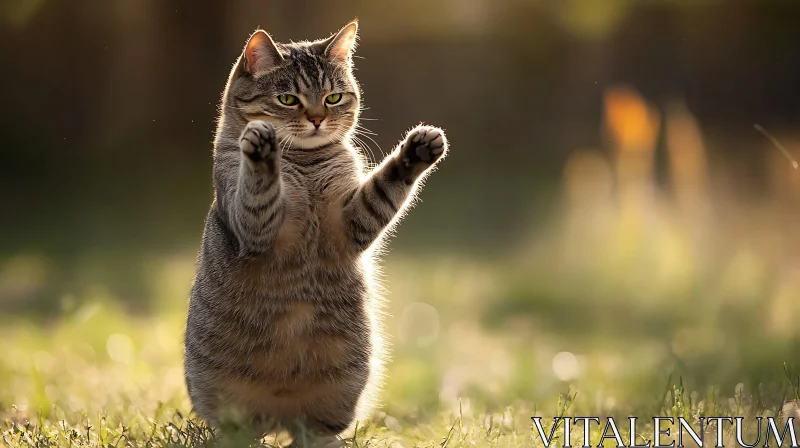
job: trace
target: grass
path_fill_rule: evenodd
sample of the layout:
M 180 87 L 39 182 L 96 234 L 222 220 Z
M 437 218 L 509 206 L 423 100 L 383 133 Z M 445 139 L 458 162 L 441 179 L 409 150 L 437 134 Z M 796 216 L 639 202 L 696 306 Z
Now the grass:
M 720 415 L 774 416 L 795 412 L 791 401 L 800 399 L 800 373 L 796 365 L 796 341 L 760 336 L 755 332 L 742 335 L 709 326 L 710 320 L 679 314 L 669 302 L 637 304 L 632 297 L 618 297 L 615 312 L 629 308 L 631 318 L 644 322 L 613 332 L 614 321 L 581 331 L 604 308 L 571 296 L 560 279 L 531 278 L 500 264 L 482 264 L 462 259 L 407 259 L 394 256 L 388 266 L 392 318 L 386 324 L 395 346 L 381 409 L 348 440 L 351 447 L 541 446 L 530 418 L 535 415 L 544 417 L 585 415 L 613 416 L 621 421 L 633 414 L 642 417 Z M 7 341 L 0 362 L 0 399 L 3 440 L 8 446 L 255 446 L 257 437 L 242 428 L 214 433 L 191 415 L 181 371 L 184 300 L 192 270 L 191 256 L 161 260 L 151 279 L 155 311 L 141 316 L 126 312 L 108 291 L 98 286 L 63 300 L 61 316 L 43 323 L 5 315 L 0 332 L 0 340 Z M 712 335 L 726 332 L 722 350 L 690 335 Z M 600 440 L 603 428 L 592 427 L 593 444 Z M 539 313 L 529 307 L 528 303 L 539 303 Z M 267 447 L 282 442 L 265 439 Z M 653 430 L 648 426 L 640 427 L 644 435 Z M 716 372 L 710 381 L 706 373 L 710 369 Z M 573 438 L 583 436 L 581 430 L 574 430 Z

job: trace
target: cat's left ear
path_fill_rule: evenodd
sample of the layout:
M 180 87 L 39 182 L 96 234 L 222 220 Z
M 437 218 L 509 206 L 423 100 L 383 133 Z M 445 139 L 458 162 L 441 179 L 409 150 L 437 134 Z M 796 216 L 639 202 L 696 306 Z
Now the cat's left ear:
M 324 51 L 325 56 L 332 60 L 340 62 L 348 62 L 351 58 L 357 43 L 358 19 L 354 20 L 341 29 L 335 36 L 325 42 L 327 45 Z

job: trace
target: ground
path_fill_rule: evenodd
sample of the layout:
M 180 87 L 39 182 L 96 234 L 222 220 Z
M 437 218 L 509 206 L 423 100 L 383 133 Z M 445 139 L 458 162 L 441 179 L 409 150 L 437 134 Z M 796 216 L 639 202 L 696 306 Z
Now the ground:
M 795 412 L 800 386 L 793 339 L 751 329 L 743 313 L 753 312 L 744 305 L 726 305 L 723 320 L 705 305 L 687 306 L 692 297 L 660 300 L 625 294 L 622 286 L 604 289 L 590 274 L 579 284 L 568 282 L 542 264 L 532 271 L 526 260 L 478 262 L 462 258 L 431 258 L 390 256 L 385 269 L 389 303 L 386 327 L 394 346 L 381 408 L 348 439 L 351 447 L 542 446 L 530 417 L 543 416 L 546 429 L 554 416 L 613 416 L 622 421 L 634 414 L 646 421 L 655 415 L 692 417 L 713 415 L 774 416 Z M 147 313 L 128 313 L 101 285 L 86 289 L 80 296 L 64 296 L 58 316 L 42 321 L 27 317 L 4 317 L 0 332 L 4 347 L 0 363 L 0 407 L 4 443 L 10 446 L 190 446 L 200 441 L 223 446 L 256 445 L 255 436 L 238 428 L 212 434 L 191 414 L 182 374 L 182 335 L 187 294 L 194 263 L 190 253 L 156 260 L 152 273 L 153 308 Z M 598 444 L 603 428 L 592 426 L 592 444 Z M 676 290 L 665 285 L 652 285 L 668 295 Z M 595 292 L 588 296 L 573 293 L 588 287 Z M 581 430 L 573 430 L 574 444 L 580 444 Z M 640 436 L 645 437 L 652 427 L 643 424 Z M 266 439 L 263 444 L 278 444 L 282 440 Z

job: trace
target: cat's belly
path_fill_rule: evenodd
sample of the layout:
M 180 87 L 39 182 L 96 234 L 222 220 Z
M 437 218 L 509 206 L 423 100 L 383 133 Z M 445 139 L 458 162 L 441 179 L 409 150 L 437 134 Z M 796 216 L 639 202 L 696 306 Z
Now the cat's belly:
M 231 293 L 230 305 L 218 311 L 227 322 L 240 322 L 239 331 L 229 333 L 227 345 L 243 344 L 248 347 L 249 362 L 254 369 L 277 376 L 284 382 L 296 377 L 322 375 L 326 369 L 332 369 L 347 361 L 369 343 L 370 324 L 367 289 L 363 280 L 350 278 L 345 281 L 322 281 L 311 278 L 296 281 L 289 289 L 265 280 L 260 291 L 232 298 L 240 293 Z
M 268 330 L 260 340 L 249 341 L 250 345 L 264 347 L 259 350 L 250 350 L 245 357 L 225 348 L 245 341 L 231 341 L 218 348 L 225 350 L 220 355 L 235 368 L 218 377 L 223 400 L 251 414 L 288 417 L 301 415 L 327 401 L 340 402 L 343 394 L 360 393 L 369 376 L 369 356 L 371 352 L 369 320 L 365 313 L 354 310 L 322 310 L 307 302 L 299 302 L 267 323 Z
M 339 395 L 344 391 L 351 394 L 364 385 L 369 374 L 369 359 L 363 355 L 371 350 L 369 338 L 360 340 L 338 337 L 300 337 L 276 346 L 272 352 L 261 355 L 256 354 L 248 361 L 249 369 L 254 375 L 228 377 L 222 384 L 223 394 L 229 402 L 243 408 L 250 413 L 287 416 L 300 415 L 310 410 L 310 406 L 314 406 L 329 400 L 340 401 Z

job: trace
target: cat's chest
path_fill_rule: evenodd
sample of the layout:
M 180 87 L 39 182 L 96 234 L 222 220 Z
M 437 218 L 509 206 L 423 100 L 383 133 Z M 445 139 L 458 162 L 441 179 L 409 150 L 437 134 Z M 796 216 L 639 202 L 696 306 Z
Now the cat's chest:
M 287 207 L 290 211 L 286 224 L 287 230 L 296 229 L 290 232 L 296 237 L 294 247 L 309 254 L 316 253 L 325 253 L 330 254 L 336 251 L 336 247 L 342 247 L 341 240 L 342 230 L 340 225 L 341 221 L 343 199 L 349 190 L 357 187 L 357 182 L 347 180 L 354 178 L 346 172 L 333 172 L 329 170 L 316 170 L 303 173 L 293 185 L 289 187 Z

